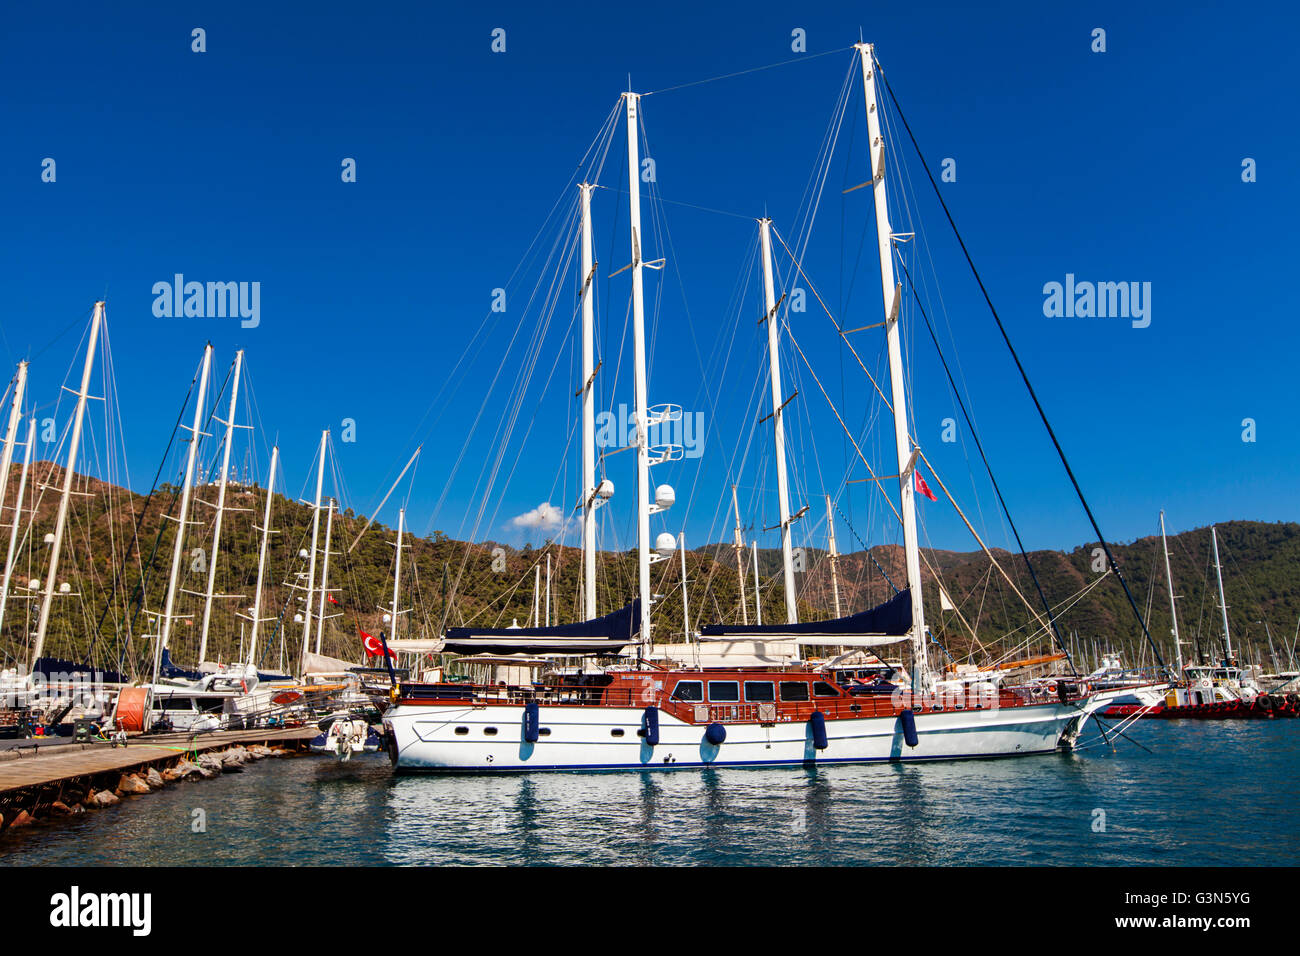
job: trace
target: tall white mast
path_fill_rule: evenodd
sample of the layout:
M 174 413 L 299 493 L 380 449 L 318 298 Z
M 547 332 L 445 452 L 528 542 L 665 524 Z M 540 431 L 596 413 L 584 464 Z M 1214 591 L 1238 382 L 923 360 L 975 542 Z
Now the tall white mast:
M 399 521 L 395 546 L 396 550 L 395 561 L 393 596 L 390 627 L 389 632 L 389 640 L 397 638 L 398 632 L 400 585 L 402 542 L 404 531 L 404 509 L 399 509 Z
M 318 470 L 313 508 L 312 531 L 306 598 L 304 604 L 304 622 L 301 661 L 304 668 L 309 647 L 309 639 L 311 634 L 312 616 L 311 606 L 314 593 L 316 558 L 318 545 L 319 521 L 327 441 L 329 433 L 327 428 L 322 433 L 318 455 Z
M 541 626 L 540 613 L 540 579 L 541 567 L 540 562 L 535 565 L 535 576 L 533 594 L 533 609 L 531 623 L 532 628 Z
M 164 610 L 155 647 L 153 681 L 157 682 L 162 650 L 169 645 L 176 593 L 179 585 L 180 566 L 184 551 L 191 493 L 198 447 L 201 437 L 213 348 L 210 343 L 205 347 L 201 369 L 199 387 L 196 398 L 182 491 L 177 519 L 177 527 Z
M 221 532 L 225 508 L 225 502 L 238 398 L 242 367 L 243 351 L 239 350 L 235 354 L 230 401 L 223 450 L 222 465 L 213 530 L 212 547 L 210 555 L 198 662 L 206 660 L 207 649 Z
M 275 478 L 278 462 L 278 445 L 273 447 L 270 463 L 270 470 L 267 485 L 260 546 L 257 578 L 253 606 L 251 610 L 251 627 L 247 663 L 255 666 L 261 619 L 261 601 L 269 539 L 271 533 L 270 520 Z
M 1217 529 L 1212 525 L 1212 540 L 1217 582 L 1226 649 L 1226 659 L 1230 662 L 1233 658 L 1226 603 L 1223 586 L 1219 553 L 1217 542 Z
M 2 631 L 5 611 L 15 559 L 19 528 L 23 511 L 23 503 L 28 475 L 33 454 L 37 420 L 33 417 L 29 422 L 28 435 L 12 519 L 12 524 L 2 585 L 0 585 L 0 631 Z
M 1183 668 L 1181 645 L 1178 628 L 1176 605 L 1165 528 L 1164 514 L 1163 509 L 1160 513 L 1160 526 L 1170 604 L 1172 623 L 1172 632 L 1175 644 L 1176 660 L 1176 674 L 1181 675 Z
M 732 488 L 733 508 L 735 520 L 733 545 L 737 566 L 742 623 L 748 626 L 748 616 L 745 592 L 745 578 L 743 568 L 744 541 L 738 505 L 736 484 Z
M 638 124 L 639 95 L 629 92 L 625 94 L 627 130 L 634 351 L 635 412 L 637 435 L 637 526 L 638 572 L 641 621 L 641 644 L 647 651 L 651 645 L 652 596 L 650 578 L 650 555 L 649 422 L 647 390 L 647 361 L 644 320 L 643 253 L 641 238 L 640 193 L 640 166 Z
M 753 551 L 752 558 L 754 581 L 754 592 L 756 608 L 756 624 L 761 627 L 762 622 L 761 594 L 758 561 L 758 549 L 757 540 L 751 542 Z
M 885 175 L 885 144 L 882 138 L 875 82 L 873 45 L 860 42 L 854 46 L 859 52 L 863 74 L 880 268 L 891 381 L 891 390 L 900 485 L 900 507 L 903 523 L 906 571 L 911 601 L 913 660 L 914 664 L 913 687 L 928 688 L 930 683 L 926 654 L 926 632 L 921 584 L 919 542 L 915 510 L 914 473 L 915 460 L 908 428 L 908 411 L 899 327 L 902 293 L 901 284 L 896 284 L 892 259 L 892 234 L 889 219 Z
M 58 568 L 69 503 L 81 439 L 84 416 L 100 329 L 103 321 L 104 301 L 95 302 L 86 355 L 75 414 L 61 496 L 57 514 L 48 573 L 31 660 L 32 665 L 42 656 L 55 589 Z
M 838 554 L 835 534 L 832 499 L 830 495 L 825 496 L 827 511 L 827 526 L 829 543 L 828 552 L 830 566 L 835 618 L 842 617 L 838 576 Z
M 28 373 L 28 363 L 22 360 L 18 364 L 14 384 L 14 389 L 10 413 L 4 439 L 3 450 L 0 454 L 0 511 L 3 510 L 17 436 L 17 432 L 22 416 L 22 407 Z
M 783 420 L 784 415 L 779 354 L 779 329 L 771 257 L 770 218 L 759 219 L 762 251 L 764 295 L 767 323 L 770 379 L 774 428 L 774 454 L 777 474 L 779 511 L 787 624 L 798 623 L 795 582 L 793 569 L 789 496 Z
M 581 259 L 582 277 L 582 468 L 583 472 L 582 539 L 584 569 L 583 584 L 584 618 L 590 620 L 596 618 L 595 487 L 594 365 L 594 269 L 590 203 L 592 187 L 584 182 L 580 186 L 582 221 Z
M 551 626 L 551 587 L 552 567 L 551 556 L 548 552 L 546 560 L 546 581 L 545 604 L 545 626 Z
M 689 615 L 687 578 L 686 555 L 684 532 L 679 532 L 679 549 L 681 560 L 682 594 L 684 629 L 684 640 L 686 644 L 691 644 L 690 619 Z
M 315 649 L 316 654 L 321 654 L 324 622 L 326 615 L 326 600 L 330 590 L 328 586 L 328 576 L 332 528 L 332 519 L 336 504 L 335 499 L 330 497 L 327 507 L 327 517 L 320 585 L 319 607 L 317 617 L 317 627 Z

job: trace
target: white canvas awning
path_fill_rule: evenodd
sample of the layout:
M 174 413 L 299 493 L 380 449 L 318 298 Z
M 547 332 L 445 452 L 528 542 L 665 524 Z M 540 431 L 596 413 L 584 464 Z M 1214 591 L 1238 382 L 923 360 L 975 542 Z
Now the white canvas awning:
M 391 639 L 387 641 L 387 647 L 397 653 L 413 653 L 417 654 L 428 653 L 436 653 L 441 651 L 443 644 L 442 639 L 402 639 Z

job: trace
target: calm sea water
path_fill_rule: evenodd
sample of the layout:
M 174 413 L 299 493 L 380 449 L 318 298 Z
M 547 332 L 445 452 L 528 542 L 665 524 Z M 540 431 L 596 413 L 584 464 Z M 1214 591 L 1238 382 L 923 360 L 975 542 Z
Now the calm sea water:
M 165 864 L 358 865 L 413 864 L 902 864 L 1289 865 L 1300 850 L 1300 721 L 1235 723 L 1147 722 L 1128 732 L 1153 753 L 1121 740 L 1116 753 L 1098 745 L 1071 755 L 927 765 L 466 777 L 394 777 L 385 756 L 372 755 L 340 765 L 327 756 L 267 761 L 211 781 L 181 784 L 75 820 L 0 835 L 0 862 L 6 865 Z M 206 814 L 206 833 L 191 832 L 196 807 Z

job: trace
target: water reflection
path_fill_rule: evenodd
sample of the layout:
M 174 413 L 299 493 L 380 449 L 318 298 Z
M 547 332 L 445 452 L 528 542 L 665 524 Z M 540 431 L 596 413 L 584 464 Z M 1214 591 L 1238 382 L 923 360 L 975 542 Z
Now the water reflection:
M 382 754 L 341 764 L 325 757 L 267 761 L 212 781 L 183 784 L 63 823 L 0 834 L 0 862 L 7 864 L 358 865 L 689 864 L 740 865 L 1104 864 L 1265 865 L 1291 860 L 1300 848 L 1300 735 L 1293 721 L 1222 726 L 1162 723 L 1128 731 L 1155 753 L 1120 744 L 1117 753 L 1100 746 L 1081 754 L 961 763 L 515 775 L 492 777 L 395 777 Z M 195 808 L 206 811 L 206 833 L 190 829 Z M 1105 829 L 1094 828 L 1098 810 L 1104 811 Z

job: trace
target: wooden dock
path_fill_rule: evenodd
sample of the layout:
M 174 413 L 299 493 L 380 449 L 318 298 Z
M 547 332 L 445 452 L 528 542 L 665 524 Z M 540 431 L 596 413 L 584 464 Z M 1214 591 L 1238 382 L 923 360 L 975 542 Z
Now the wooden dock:
M 315 726 L 300 728 L 209 732 L 200 735 L 174 734 L 132 738 L 128 745 L 115 747 L 108 743 L 78 744 L 56 743 L 42 744 L 31 750 L 5 751 L 6 760 L 0 761 L 0 805 L 18 803 L 22 794 L 54 788 L 76 781 L 87 781 L 104 774 L 129 773 L 172 762 L 185 755 L 224 749 L 241 743 L 296 748 L 320 733 Z

